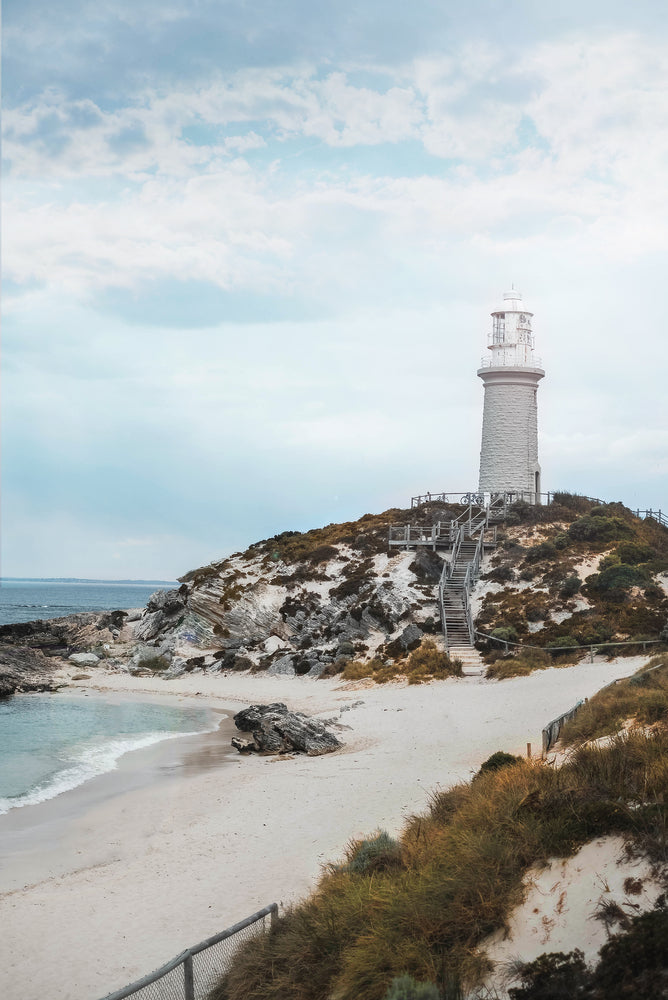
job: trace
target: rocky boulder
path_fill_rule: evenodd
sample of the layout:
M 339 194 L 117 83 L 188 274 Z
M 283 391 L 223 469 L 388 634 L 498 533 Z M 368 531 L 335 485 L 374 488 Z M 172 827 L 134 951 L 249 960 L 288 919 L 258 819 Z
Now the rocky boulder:
M 69 660 L 79 666 L 95 666 L 100 662 L 100 658 L 96 654 L 90 653 L 73 653 L 68 658 Z
M 138 622 L 134 626 L 134 633 L 136 640 L 147 641 L 155 638 L 167 630 L 176 626 L 185 613 L 188 595 L 188 587 L 183 585 L 179 588 L 168 591 L 160 590 L 151 595 L 147 603 L 145 611 Z
M 40 651 L 31 649 L 0 645 L 0 698 L 8 697 L 18 692 L 29 692 L 50 691 L 55 689 L 51 676 L 53 662 Z
M 252 740 L 233 738 L 232 745 L 242 753 L 258 752 L 265 754 L 272 754 L 298 752 L 314 756 L 332 752 L 343 745 L 328 729 L 327 724 L 298 712 L 291 712 L 284 703 L 274 703 L 269 705 L 253 705 L 234 715 L 235 726 L 242 732 L 252 734 Z

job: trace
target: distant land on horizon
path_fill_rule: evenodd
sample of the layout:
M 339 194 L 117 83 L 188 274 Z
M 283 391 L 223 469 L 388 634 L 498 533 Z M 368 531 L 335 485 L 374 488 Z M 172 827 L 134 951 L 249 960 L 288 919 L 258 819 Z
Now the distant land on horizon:
M 174 585 L 179 582 L 175 580 L 143 579 L 102 579 L 80 578 L 49 578 L 27 577 L 3 576 L 0 579 L 0 583 L 9 582 L 30 582 L 53 583 L 73 583 L 92 584 L 96 583 L 129 585 L 127 584 L 146 585 L 165 584 Z

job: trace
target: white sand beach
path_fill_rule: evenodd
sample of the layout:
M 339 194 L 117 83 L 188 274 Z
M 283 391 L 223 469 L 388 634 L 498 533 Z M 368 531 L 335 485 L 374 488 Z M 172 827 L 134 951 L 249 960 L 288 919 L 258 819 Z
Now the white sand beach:
M 284 701 L 293 709 L 339 719 L 344 749 L 323 757 L 243 757 L 215 749 L 229 743 L 229 723 L 217 734 L 170 741 L 171 758 L 180 744 L 211 759 L 206 766 L 178 769 L 169 777 L 135 787 L 132 760 L 147 751 L 125 756 L 118 771 L 49 802 L 19 810 L 38 831 L 19 839 L 7 817 L 0 817 L 0 844 L 5 843 L 0 880 L 0 920 L 2 927 L 0 996 L 12 1000 L 95 1000 L 150 971 L 184 949 L 274 901 L 285 904 L 301 898 L 317 880 L 322 863 L 339 858 L 348 840 L 382 828 L 396 834 L 406 815 L 426 808 L 431 790 L 468 778 L 494 750 L 525 753 L 528 741 L 539 755 L 543 725 L 614 679 L 634 673 L 647 658 L 636 657 L 536 672 L 530 676 L 499 682 L 470 677 L 417 686 L 345 684 L 338 679 L 314 680 L 256 675 L 185 675 L 171 681 L 95 671 L 90 680 L 76 683 L 75 687 L 197 700 L 230 713 L 254 702 Z M 70 810 L 63 818 L 63 802 L 69 796 Z

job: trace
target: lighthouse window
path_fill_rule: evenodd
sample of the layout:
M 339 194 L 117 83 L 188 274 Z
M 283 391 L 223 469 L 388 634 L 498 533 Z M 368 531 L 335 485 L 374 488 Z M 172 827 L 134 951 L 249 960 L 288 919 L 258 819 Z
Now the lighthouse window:
M 504 341 L 505 333 L 505 315 L 503 314 L 498 316 L 493 316 L 493 344 L 501 343 Z

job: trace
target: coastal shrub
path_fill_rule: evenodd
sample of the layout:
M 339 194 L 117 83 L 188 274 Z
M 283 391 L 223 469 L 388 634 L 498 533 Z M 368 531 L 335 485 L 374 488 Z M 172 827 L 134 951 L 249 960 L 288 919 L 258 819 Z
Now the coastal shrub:
M 483 576 L 483 580 L 488 580 L 493 582 L 502 583 L 513 582 L 515 579 L 515 573 L 513 569 L 510 565 L 502 565 L 495 567 Z
M 476 775 L 473 777 L 477 777 L 487 772 L 496 771 L 504 767 L 511 766 L 522 761 L 522 758 L 499 750 L 484 761 Z
M 629 918 L 625 916 L 625 925 L 623 929 L 609 938 L 600 950 L 597 964 L 591 969 L 585 963 L 583 953 L 578 949 L 568 953 L 547 953 L 528 963 L 521 963 L 515 967 L 515 977 L 522 985 L 508 989 L 510 1000 L 570 1000 L 576 996 L 586 1000 L 655 1000 L 667 995 L 668 913 L 665 900 L 661 899 L 652 911 Z
M 544 954 L 532 962 L 521 965 L 516 971 L 516 976 L 521 982 L 521 986 L 509 988 L 508 994 L 511 1000 L 571 1000 L 576 997 L 583 996 L 591 981 L 590 971 L 584 960 L 584 954 L 578 949 L 568 953 L 557 952 Z
M 343 657 L 342 657 L 328 663 L 327 663 L 320 675 L 320 678 L 325 678 L 335 676 L 341 674 L 350 661 Z
M 571 523 L 568 528 L 568 534 L 574 541 L 590 541 L 605 542 L 628 538 L 632 533 L 632 529 L 622 518 L 614 516 L 608 516 L 602 511 L 596 510 Z
M 577 594 L 580 589 L 582 582 L 577 574 L 573 574 L 568 577 L 562 582 L 559 593 L 561 597 L 567 599 Z
M 547 540 L 529 548 L 526 553 L 525 560 L 528 563 L 533 563 L 541 560 L 554 558 L 558 552 L 554 542 Z
M 553 651 L 554 654 L 559 654 L 573 648 L 577 648 L 579 644 L 576 638 L 571 635 L 558 636 L 545 644 L 545 649 Z
M 651 546 L 634 542 L 623 542 L 616 547 L 615 552 L 621 563 L 632 565 L 636 565 L 651 560 L 655 554 L 654 550 Z
M 432 983 L 417 982 L 412 976 L 407 975 L 403 975 L 392 980 L 392 982 L 385 996 L 385 1000 L 440 1000 L 441 994 L 437 987 Z
M 401 846 L 398 841 L 390 837 L 386 831 L 379 831 L 374 837 L 353 842 L 348 849 L 346 862 L 342 869 L 355 875 L 366 875 L 402 866 Z
M 609 594 L 614 591 L 619 590 L 625 591 L 632 587 L 641 585 L 647 581 L 647 575 L 637 567 L 621 563 L 609 566 L 602 571 L 587 577 L 586 584 L 590 590 Z
M 499 627 L 492 630 L 490 634 L 492 638 L 505 642 L 516 642 L 518 638 L 518 634 L 515 628 L 511 626 L 506 626 L 504 627 Z

